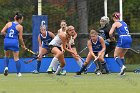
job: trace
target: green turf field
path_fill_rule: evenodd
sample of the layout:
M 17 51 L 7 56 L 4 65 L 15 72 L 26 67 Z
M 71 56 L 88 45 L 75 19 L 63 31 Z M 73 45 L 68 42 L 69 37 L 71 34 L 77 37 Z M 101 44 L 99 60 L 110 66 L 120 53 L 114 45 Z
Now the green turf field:
M 107 75 L 96 76 L 96 75 L 92 73 L 88 73 L 87 75 L 76 76 L 75 73 L 67 73 L 67 75 L 65 76 L 59 76 L 49 75 L 46 73 L 36 74 L 26 73 L 21 77 L 17 77 L 16 74 L 10 74 L 6 77 L 2 75 L 4 74 L 0 74 L 0 93 L 140 93 L 140 74 L 136 74 L 128 72 L 127 75 L 122 77 L 118 76 L 119 75 L 115 73 Z

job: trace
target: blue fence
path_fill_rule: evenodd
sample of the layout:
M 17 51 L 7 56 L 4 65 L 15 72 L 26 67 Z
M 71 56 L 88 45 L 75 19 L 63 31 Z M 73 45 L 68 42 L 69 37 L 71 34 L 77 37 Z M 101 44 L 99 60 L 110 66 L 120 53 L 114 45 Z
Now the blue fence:
M 80 69 L 78 65 L 75 60 L 76 59 L 70 58 L 65 58 L 66 62 L 66 65 L 64 69 L 66 69 L 67 72 L 76 72 Z M 21 61 L 21 72 L 32 72 L 36 67 L 36 61 L 33 62 L 29 64 L 26 64 L 22 61 L 32 59 L 30 58 L 22 58 Z M 115 61 L 114 58 L 105 58 L 106 61 L 110 71 L 113 72 L 119 72 L 120 70 L 119 66 L 118 65 Z M 40 71 L 42 72 L 46 72 L 46 71 L 48 68 L 52 59 L 53 58 L 43 58 L 42 60 L 41 67 Z M 9 72 L 16 72 L 16 68 L 14 60 L 11 58 L 9 64 Z M 4 60 L 2 59 L 0 59 L 0 73 L 3 73 L 4 67 Z M 93 63 L 94 64 L 90 63 L 92 64 L 90 68 L 89 67 L 88 72 L 93 72 L 95 69 L 95 64 Z

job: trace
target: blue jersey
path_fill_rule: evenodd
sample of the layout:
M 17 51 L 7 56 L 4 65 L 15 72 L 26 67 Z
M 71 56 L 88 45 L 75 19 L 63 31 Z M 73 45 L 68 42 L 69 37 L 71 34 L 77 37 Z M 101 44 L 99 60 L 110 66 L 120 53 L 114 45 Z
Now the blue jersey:
M 129 31 L 127 25 L 124 21 L 118 21 L 123 25 L 121 27 L 117 28 L 116 29 L 117 32 L 119 36 L 122 35 L 129 35 Z
M 7 32 L 5 37 L 8 38 L 14 39 L 18 39 L 18 33 L 19 33 L 16 28 L 16 26 L 19 24 L 12 22 L 12 26 L 7 29 Z
M 44 38 L 41 33 L 40 35 L 40 38 L 42 42 L 42 48 L 44 48 L 48 49 L 49 44 L 52 40 L 52 38 L 49 34 L 47 30 L 46 32 L 46 36 Z
M 117 47 L 124 48 L 130 48 L 132 43 L 132 39 L 130 33 L 129 35 L 129 31 L 127 25 L 124 21 L 118 21 L 123 25 L 121 27 L 117 28 L 116 29 L 116 33 L 117 31 L 119 38 L 118 36 Z
M 19 51 L 19 46 L 18 37 L 18 33 L 19 33 L 16 28 L 16 27 L 18 24 L 14 22 L 13 21 L 11 27 L 8 28 L 6 34 L 4 41 L 4 50 L 7 50 L 5 51 L 10 50 L 17 52 Z
M 100 42 L 100 38 L 102 37 L 98 36 L 98 38 L 96 42 L 95 43 L 91 40 L 90 40 L 92 44 L 92 48 L 93 52 L 98 52 L 102 50 L 102 46 Z

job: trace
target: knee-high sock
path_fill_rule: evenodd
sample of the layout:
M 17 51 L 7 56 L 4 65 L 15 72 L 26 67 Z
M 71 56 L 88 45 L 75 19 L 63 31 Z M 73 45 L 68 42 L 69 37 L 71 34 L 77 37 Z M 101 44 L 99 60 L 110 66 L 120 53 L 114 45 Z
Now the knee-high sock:
M 103 69 L 105 69 L 108 74 L 109 70 L 109 69 L 105 61 L 103 62 L 101 62 Z
M 81 68 L 83 64 L 83 63 L 81 59 L 79 59 L 76 61 Z
M 57 70 L 56 70 L 55 74 L 59 74 L 62 69 L 62 67 L 58 66 Z
M 16 64 L 17 74 L 20 73 L 21 65 L 20 60 L 18 60 L 14 62 L 16 62 Z
M 123 64 L 121 59 L 119 57 L 115 57 L 115 59 L 119 66 L 122 68 Z
M 54 57 L 51 62 L 50 66 L 48 67 L 54 68 L 52 69 L 56 71 L 56 70 L 59 63 L 58 58 Z
M 121 58 L 121 60 L 124 66 L 125 62 L 125 59 L 123 58 Z
M 37 61 L 37 71 L 39 72 L 40 71 L 41 61 Z
M 5 68 L 6 67 L 8 67 L 9 63 L 9 58 L 8 57 L 4 57 Z
M 97 70 L 103 71 L 101 70 L 103 69 L 101 63 L 102 62 L 97 61 L 95 61 L 95 63 Z
M 87 65 L 84 65 L 83 63 L 82 67 L 81 67 L 79 72 L 81 73 L 86 69 Z

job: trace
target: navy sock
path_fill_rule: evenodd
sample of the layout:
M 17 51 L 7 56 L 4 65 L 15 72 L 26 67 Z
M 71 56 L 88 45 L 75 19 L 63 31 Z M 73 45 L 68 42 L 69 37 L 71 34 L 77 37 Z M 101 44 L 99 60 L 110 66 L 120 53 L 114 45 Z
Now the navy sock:
M 9 58 L 8 57 L 4 57 L 5 68 L 6 67 L 8 67 L 9 63 Z
M 41 64 L 41 61 L 37 61 L 37 71 L 39 72 Z
M 123 64 L 122 60 L 118 57 L 115 58 L 115 59 L 119 66 L 122 67 L 123 65 Z
M 108 74 L 109 70 L 109 69 L 106 63 L 107 62 L 102 62 L 102 66 L 104 70 L 105 69 Z
M 79 72 L 81 73 L 85 70 L 87 66 L 86 66 L 83 64 Z
M 16 62 L 17 73 L 20 73 L 21 65 L 20 60 L 14 62 Z
M 124 66 L 125 62 L 124 58 L 122 59 L 121 60 Z

